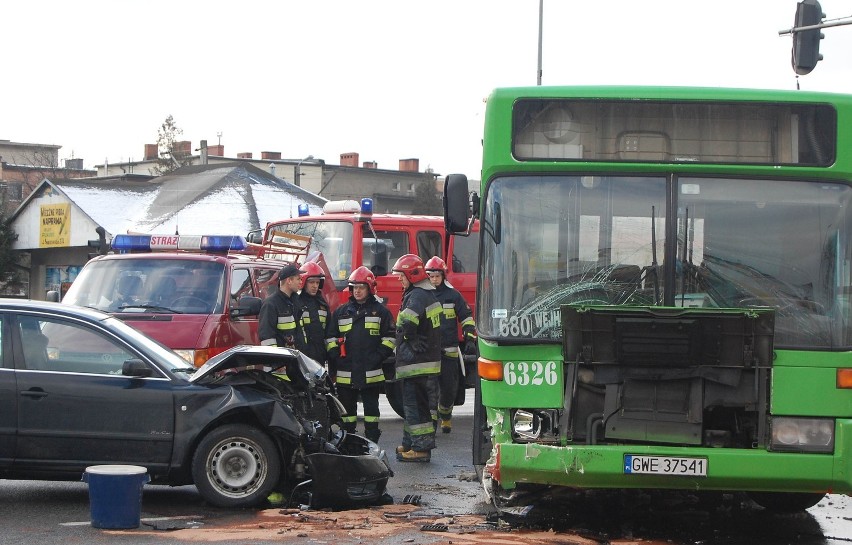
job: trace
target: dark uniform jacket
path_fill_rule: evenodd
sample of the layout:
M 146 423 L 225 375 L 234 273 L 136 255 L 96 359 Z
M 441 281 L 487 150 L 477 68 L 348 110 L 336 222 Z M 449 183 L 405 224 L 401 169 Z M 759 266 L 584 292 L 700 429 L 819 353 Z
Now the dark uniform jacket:
M 297 348 L 305 354 L 320 363 L 325 363 L 327 358 L 326 349 L 326 330 L 329 313 L 329 306 L 320 294 L 313 296 L 303 292 L 298 296 L 302 307 L 301 318 L 301 324 L 305 336 L 297 339 Z
M 358 389 L 380 385 L 385 379 L 382 369 L 382 362 L 394 353 L 394 328 L 392 315 L 389 310 L 371 294 L 364 303 L 360 304 L 352 297 L 335 311 L 329 321 L 327 332 L 327 348 L 330 360 L 333 360 L 331 367 L 336 368 L 336 382 L 339 387 L 350 387 Z
M 300 322 L 301 314 L 299 296 L 295 293 L 289 297 L 279 289 L 263 301 L 258 320 L 258 333 L 261 345 L 293 348 L 297 348 L 297 339 L 305 337 Z
M 470 307 L 460 293 L 454 288 L 443 282 L 435 288 L 435 295 L 442 307 L 441 326 L 441 340 L 443 348 L 458 348 L 459 343 L 457 322 L 461 324 L 465 337 L 475 334 L 475 325 Z
M 396 378 L 401 379 L 412 376 L 435 375 L 440 374 L 441 364 L 441 344 L 440 327 L 442 308 L 434 294 L 435 290 L 428 280 L 423 280 L 408 287 L 403 294 L 402 302 L 396 324 Z

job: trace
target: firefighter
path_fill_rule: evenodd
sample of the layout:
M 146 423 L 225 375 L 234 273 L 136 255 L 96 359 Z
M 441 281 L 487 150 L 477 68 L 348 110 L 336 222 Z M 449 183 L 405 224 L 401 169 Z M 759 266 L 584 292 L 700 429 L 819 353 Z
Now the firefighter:
M 373 442 L 378 442 L 381 432 L 379 428 L 379 396 L 385 379 L 382 364 L 384 360 L 392 355 L 395 346 L 393 317 L 388 309 L 376 296 L 376 276 L 366 267 L 360 266 L 351 273 L 348 284 L 350 292 L 349 301 L 335 310 L 330 319 L 326 334 L 326 347 L 331 365 L 336 371 L 337 396 L 348 413 L 343 417 L 344 429 L 349 432 L 355 432 L 357 420 L 357 403 L 359 396 L 363 405 L 365 436 Z
M 430 462 L 431 452 L 435 447 L 435 422 L 432 415 L 437 406 L 438 376 L 441 369 L 441 349 L 440 336 L 441 306 L 434 294 L 435 289 L 428 280 L 421 258 L 413 254 L 406 254 L 399 258 L 392 268 L 403 287 L 402 301 L 396 324 L 396 378 L 402 380 L 404 417 L 403 437 L 402 444 L 396 448 L 397 460 L 404 462 Z
M 476 342 L 475 325 L 470 307 L 459 292 L 446 280 L 447 264 L 439 257 L 435 256 L 428 260 L 424 267 L 435 290 L 435 295 L 442 307 L 441 324 L 441 343 L 442 348 L 441 367 L 439 378 L 439 397 L 437 407 L 437 415 L 443 433 L 450 433 L 452 426 L 452 412 L 460 387 L 462 392 L 459 352 L 458 324 L 461 325 L 466 352 L 471 349 L 469 345 Z
M 321 267 L 316 262 L 307 262 L 300 268 L 302 287 L 298 297 L 302 306 L 301 319 L 301 324 L 304 334 L 304 339 L 298 339 L 297 346 L 304 354 L 324 365 L 327 361 L 326 344 L 326 330 L 329 313 L 329 306 L 321 291 L 326 277 Z
M 304 338 L 300 322 L 301 312 L 301 306 L 297 292 L 301 284 L 300 271 L 297 265 L 285 265 L 279 273 L 279 289 L 265 299 L 261 307 L 258 319 L 258 333 L 261 345 L 291 348 L 297 348 L 297 339 Z

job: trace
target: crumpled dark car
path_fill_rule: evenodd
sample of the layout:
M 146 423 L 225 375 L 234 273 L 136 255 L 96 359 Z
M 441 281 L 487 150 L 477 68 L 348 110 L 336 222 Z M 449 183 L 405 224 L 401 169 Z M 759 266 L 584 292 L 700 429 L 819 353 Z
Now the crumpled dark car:
M 177 485 L 195 484 L 204 499 L 215 506 L 230 507 L 263 505 L 271 491 L 280 492 L 290 501 L 317 507 L 345 508 L 382 502 L 391 472 L 384 453 L 377 445 L 360 436 L 343 432 L 340 425 L 343 410 L 323 367 L 295 350 L 241 345 L 215 356 L 197 371 L 175 353 L 109 314 L 79 307 L 33 301 L 0 299 L 0 326 L 3 332 L 3 349 L 0 353 L 0 479 L 80 480 L 89 465 L 128 464 L 146 467 L 152 484 Z
M 333 387 L 324 368 L 297 350 L 251 346 L 237 346 L 211 359 L 190 378 L 191 383 L 210 387 L 211 391 L 229 390 L 210 404 L 218 409 L 240 407 L 250 410 L 263 429 L 249 432 L 238 425 L 229 425 L 209 434 L 198 445 L 192 466 L 193 480 L 203 496 L 216 505 L 233 504 L 220 498 L 267 497 L 269 483 L 279 482 L 281 488 L 290 492 L 290 503 L 298 501 L 316 507 L 342 508 L 381 501 L 389 478 L 392 474 L 385 455 L 376 444 L 359 435 L 346 433 L 339 427 L 345 410 L 333 394 Z

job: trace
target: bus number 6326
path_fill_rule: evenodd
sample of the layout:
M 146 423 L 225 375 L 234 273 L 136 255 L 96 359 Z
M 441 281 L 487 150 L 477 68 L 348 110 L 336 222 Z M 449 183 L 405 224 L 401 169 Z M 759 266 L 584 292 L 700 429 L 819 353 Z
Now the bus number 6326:
M 538 361 L 526 362 L 528 361 L 514 362 L 509 361 L 504 363 L 504 379 L 507 385 L 513 386 L 514 385 L 525 386 L 532 385 L 536 386 L 544 384 L 551 385 L 556 385 L 558 378 L 557 369 L 555 361 L 542 362 Z

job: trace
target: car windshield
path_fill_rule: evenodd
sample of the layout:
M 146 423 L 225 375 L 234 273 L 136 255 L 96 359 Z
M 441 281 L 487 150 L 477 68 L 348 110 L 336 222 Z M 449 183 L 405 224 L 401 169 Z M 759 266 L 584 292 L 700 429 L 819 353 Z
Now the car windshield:
M 223 285 L 225 266 L 220 262 L 185 259 L 159 259 L 154 256 L 136 259 L 105 259 L 89 262 L 82 270 L 63 299 L 63 303 L 72 304 L 114 313 L 134 313 L 144 312 L 167 313 L 208 314 L 220 312 L 224 304 Z
M 518 340 L 560 340 L 560 304 L 573 304 L 704 307 L 726 308 L 775 307 L 775 346 L 822 348 L 847 347 L 852 340 L 849 328 L 852 248 L 847 236 L 852 190 L 847 185 L 823 182 L 682 177 L 669 181 L 663 176 L 543 176 L 497 178 L 489 185 L 481 228 L 484 232 L 477 325 L 485 338 Z

